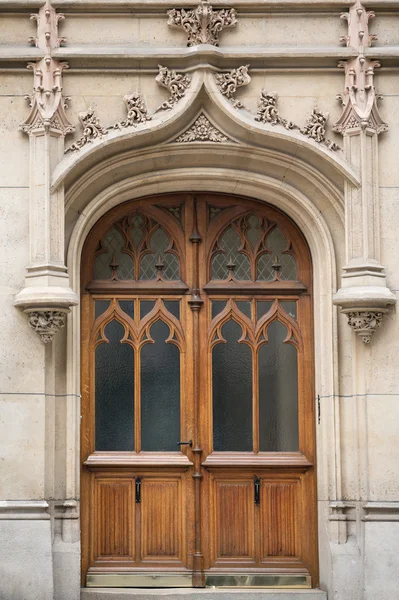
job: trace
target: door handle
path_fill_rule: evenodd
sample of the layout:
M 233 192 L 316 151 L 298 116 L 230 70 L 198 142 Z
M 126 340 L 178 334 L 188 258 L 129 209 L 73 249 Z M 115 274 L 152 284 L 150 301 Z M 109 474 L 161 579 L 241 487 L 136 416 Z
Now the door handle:
M 254 503 L 256 504 L 260 504 L 260 481 L 258 477 L 256 475 L 254 478 Z
M 176 444 L 180 446 L 185 445 L 189 445 L 191 448 L 193 444 L 192 440 L 188 440 L 190 441 L 181 441 Z

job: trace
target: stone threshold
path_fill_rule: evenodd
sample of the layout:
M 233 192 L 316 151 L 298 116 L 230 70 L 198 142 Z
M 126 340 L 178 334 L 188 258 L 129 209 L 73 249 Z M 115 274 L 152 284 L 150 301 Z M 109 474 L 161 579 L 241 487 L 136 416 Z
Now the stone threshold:
M 278 590 L 274 589 L 246 589 L 231 588 L 227 589 L 217 588 L 206 588 L 201 590 L 192 588 L 145 589 L 133 588 L 126 589 L 120 588 L 82 588 L 80 599 L 83 600 L 175 600 L 177 597 L 180 600 L 232 600 L 271 600 L 327 600 L 327 593 L 319 589 L 282 589 Z

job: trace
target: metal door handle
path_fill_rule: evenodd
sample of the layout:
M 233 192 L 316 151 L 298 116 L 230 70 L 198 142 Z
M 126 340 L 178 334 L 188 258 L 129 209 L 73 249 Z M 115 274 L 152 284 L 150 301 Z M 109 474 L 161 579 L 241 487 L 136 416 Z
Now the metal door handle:
M 180 446 L 185 445 L 189 445 L 191 448 L 193 444 L 192 440 L 188 440 L 190 441 L 181 441 L 176 444 Z

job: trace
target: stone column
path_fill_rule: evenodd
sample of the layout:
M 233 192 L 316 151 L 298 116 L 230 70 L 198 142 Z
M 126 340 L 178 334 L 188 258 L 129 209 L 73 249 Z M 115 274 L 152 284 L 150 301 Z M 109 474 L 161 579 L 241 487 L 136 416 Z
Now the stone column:
M 346 232 L 346 251 L 347 261 L 342 274 L 342 286 L 335 295 L 334 301 L 348 317 L 348 324 L 360 337 L 363 342 L 369 344 L 372 334 L 381 324 L 383 315 L 396 300 L 394 294 L 387 288 L 384 269 L 380 262 L 378 175 L 378 136 L 389 128 L 380 116 L 377 104 L 378 98 L 374 85 L 374 70 L 380 66 L 378 62 L 370 59 L 366 56 L 366 48 L 370 46 L 375 36 L 369 34 L 369 20 L 374 17 L 374 13 L 365 9 L 359 0 L 345 13 L 340 17 L 348 21 L 348 35 L 341 38 L 346 44 L 357 52 L 357 56 L 338 64 L 345 69 L 345 90 L 341 98 L 343 105 L 342 115 L 333 129 L 344 136 L 344 151 L 347 159 L 360 175 L 361 183 L 359 189 L 345 182 Z
M 58 36 L 58 21 L 63 18 L 47 1 L 38 13 L 30 16 L 37 21 L 37 37 L 29 40 L 43 51 L 43 57 L 35 63 L 29 63 L 28 68 L 32 69 L 34 81 L 32 96 L 27 97 L 30 103 L 31 110 L 29 116 L 21 126 L 21 130 L 29 135 L 30 147 L 30 201 L 29 205 L 30 227 L 30 255 L 24 287 L 15 298 L 15 306 L 21 307 L 28 315 L 30 325 L 40 336 L 44 343 L 50 342 L 55 334 L 65 323 L 65 316 L 71 306 L 76 305 L 78 301 L 76 294 L 70 289 L 68 276 L 64 261 L 64 199 L 63 188 L 59 187 L 53 194 L 51 190 L 51 179 L 53 170 L 63 157 L 65 135 L 75 130 L 65 115 L 65 101 L 62 95 L 62 73 L 69 65 L 52 58 L 51 54 L 53 49 L 58 47 L 62 41 Z

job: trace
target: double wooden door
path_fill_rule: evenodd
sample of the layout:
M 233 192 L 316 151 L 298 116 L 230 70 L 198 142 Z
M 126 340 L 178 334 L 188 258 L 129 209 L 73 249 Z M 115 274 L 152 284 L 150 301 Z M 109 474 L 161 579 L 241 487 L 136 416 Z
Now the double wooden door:
M 273 207 L 244 198 L 213 194 L 173 194 L 137 200 L 117 207 L 100 220 L 89 235 L 82 255 L 82 566 L 83 586 L 139 587 L 222 586 L 309 587 L 317 584 L 317 566 L 312 336 L 311 259 L 305 239 L 288 217 Z

